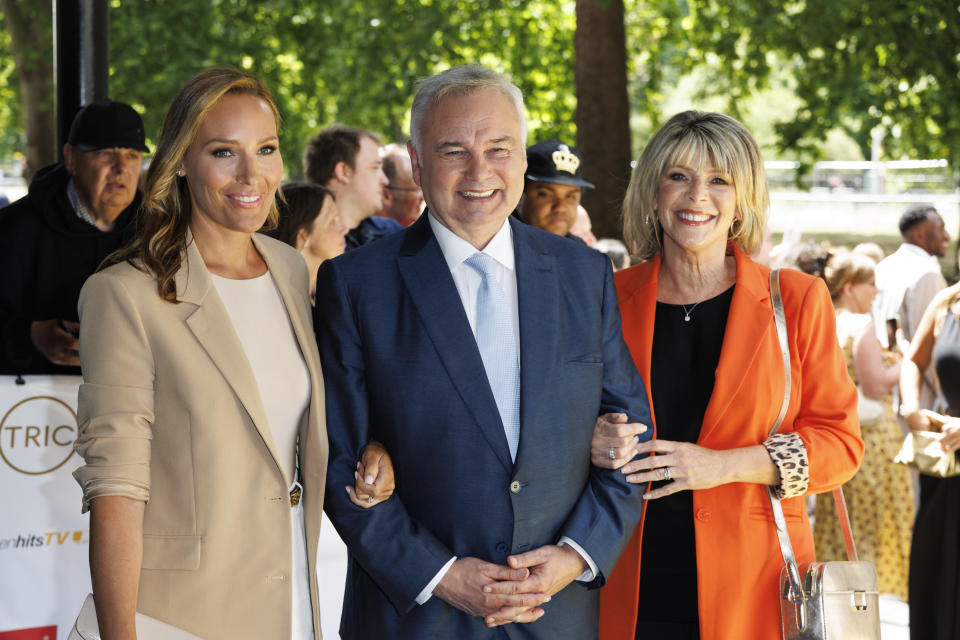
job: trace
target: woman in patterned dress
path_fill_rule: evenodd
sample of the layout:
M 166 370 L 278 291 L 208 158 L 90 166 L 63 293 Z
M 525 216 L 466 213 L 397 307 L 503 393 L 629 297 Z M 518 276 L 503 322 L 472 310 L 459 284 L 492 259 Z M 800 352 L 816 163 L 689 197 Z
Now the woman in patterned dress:
M 850 376 L 860 389 L 861 400 L 859 408 L 862 437 L 865 443 L 865 453 L 858 473 L 843 487 L 859 558 L 872 562 L 877 570 L 880 591 L 906 600 L 912 524 L 914 517 L 913 489 L 909 469 L 891 462 L 903 438 L 893 410 L 891 393 L 900 376 L 900 359 L 898 354 L 883 349 L 877 337 L 870 312 L 871 304 L 877 293 L 874 277 L 874 262 L 867 256 L 845 252 L 828 258 L 823 274 L 837 312 L 837 336 L 843 350 Z M 821 561 L 846 559 L 846 552 L 831 494 L 817 495 L 814 530 L 816 557 Z

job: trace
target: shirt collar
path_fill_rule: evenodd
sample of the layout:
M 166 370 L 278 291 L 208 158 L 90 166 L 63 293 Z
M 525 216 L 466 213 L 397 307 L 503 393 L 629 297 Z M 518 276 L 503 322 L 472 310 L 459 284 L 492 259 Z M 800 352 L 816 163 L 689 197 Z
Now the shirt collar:
M 451 271 L 477 252 L 476 248 L 468 242 L 458 236 L 440 222 L 428 210 L 428 221 L 440 247 L 442 253 Z M 504 219 L 502 226 L 482 251 L 510 271 L 514 271 L 514 254 L 511 228 L 508 219 Z
M 96 223 L 83 203 L 75 186 L 74 180 L 71 177 L 68 182 L 66 190 L 68 199 L 76 214 L 79 219 L 97 228 Z
M 924 249 L 922 247 L 904 241 L 900 248 L 905 252 L 933 260 L 934 262 L 938 262 L 937 257 L 930 254 Z

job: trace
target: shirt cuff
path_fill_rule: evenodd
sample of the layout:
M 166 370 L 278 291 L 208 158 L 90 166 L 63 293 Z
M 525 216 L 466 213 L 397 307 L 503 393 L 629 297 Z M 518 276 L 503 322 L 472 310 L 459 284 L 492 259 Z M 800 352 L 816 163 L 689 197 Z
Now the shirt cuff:
M 778 433 L 769 437 L 763 444 L 780 473 L 780 484 L 775 490 L 780 499 L 802 496 L 806 493 L 810 479 L 807 452 L 804 444 L 798 433 Z
M 596 579 L 599 572 L 597 566 L 590 556 L 578 543 L 566 536 L 562 536 L 557 544 L 560 546 L 568 545 L 576 551 L 581 556 L 588 566 L 588 568 L 576 578 L 576 581 L 583 582 L 591 582 Z
M 99 478 L 88 481 L 83 488 L 82 513 L 86 513 L 89 509 L 91 501 L 98 497 L 113 496 L 121 496 L 145 503 L 149 502 L 149 487 L 144 485 L 114 478 Z
M 422 605 L 428 601 L 431 597 L 434 589 L 449 570 L 457 557 L 453 556 L 438 572 L 434 577 L 418 595 L 416 598 L 416 602 L 418 605 Z

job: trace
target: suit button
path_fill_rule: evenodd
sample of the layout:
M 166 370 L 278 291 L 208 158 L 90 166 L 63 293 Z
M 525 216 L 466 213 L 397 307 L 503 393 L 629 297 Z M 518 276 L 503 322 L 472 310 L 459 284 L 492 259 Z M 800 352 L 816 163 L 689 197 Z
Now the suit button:
M 515 494 L 518 494 L 521 490 L 522 486 L 520 482 L 515 480 L 515 481 L 511 482 L 510 487 L 510 491 Z
M 501 542 L 496 545 L 496 550 L 501 553 L 503 553 L 507 551 L 507 546 L 506 544 Z
M 702 522 L 706 522 L 710 521 L 711 517 L 711 513 L 707 510 L 703 508 L 699 508 L 696 513 L 696 519 Z

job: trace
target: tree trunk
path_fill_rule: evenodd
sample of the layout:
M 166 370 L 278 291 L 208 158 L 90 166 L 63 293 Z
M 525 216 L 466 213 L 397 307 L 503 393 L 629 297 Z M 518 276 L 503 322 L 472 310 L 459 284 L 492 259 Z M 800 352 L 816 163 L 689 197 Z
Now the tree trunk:
M 0 4 L 11 39 L 11 46 L 19 82 L 24 118 L 26 168 L 23 175 L 27 182 L 37 169 L 56 160 L 56 132 L 52 84 L 52 26 L 51 3 L 34 0 L 0 0 Z
M 622 237 L 620 211 L 630 174 L 631 149 L 626 70 L 626 53 L 623 0 L 576 0 L 577 28 L 575 38 L 576 59 L 575 63 L 577 146 L 584 163 L 584 177 L 596 185 L 596 189 L 584 191 L 583 204 L 591 216 L 594 234 L 598 237 Z

